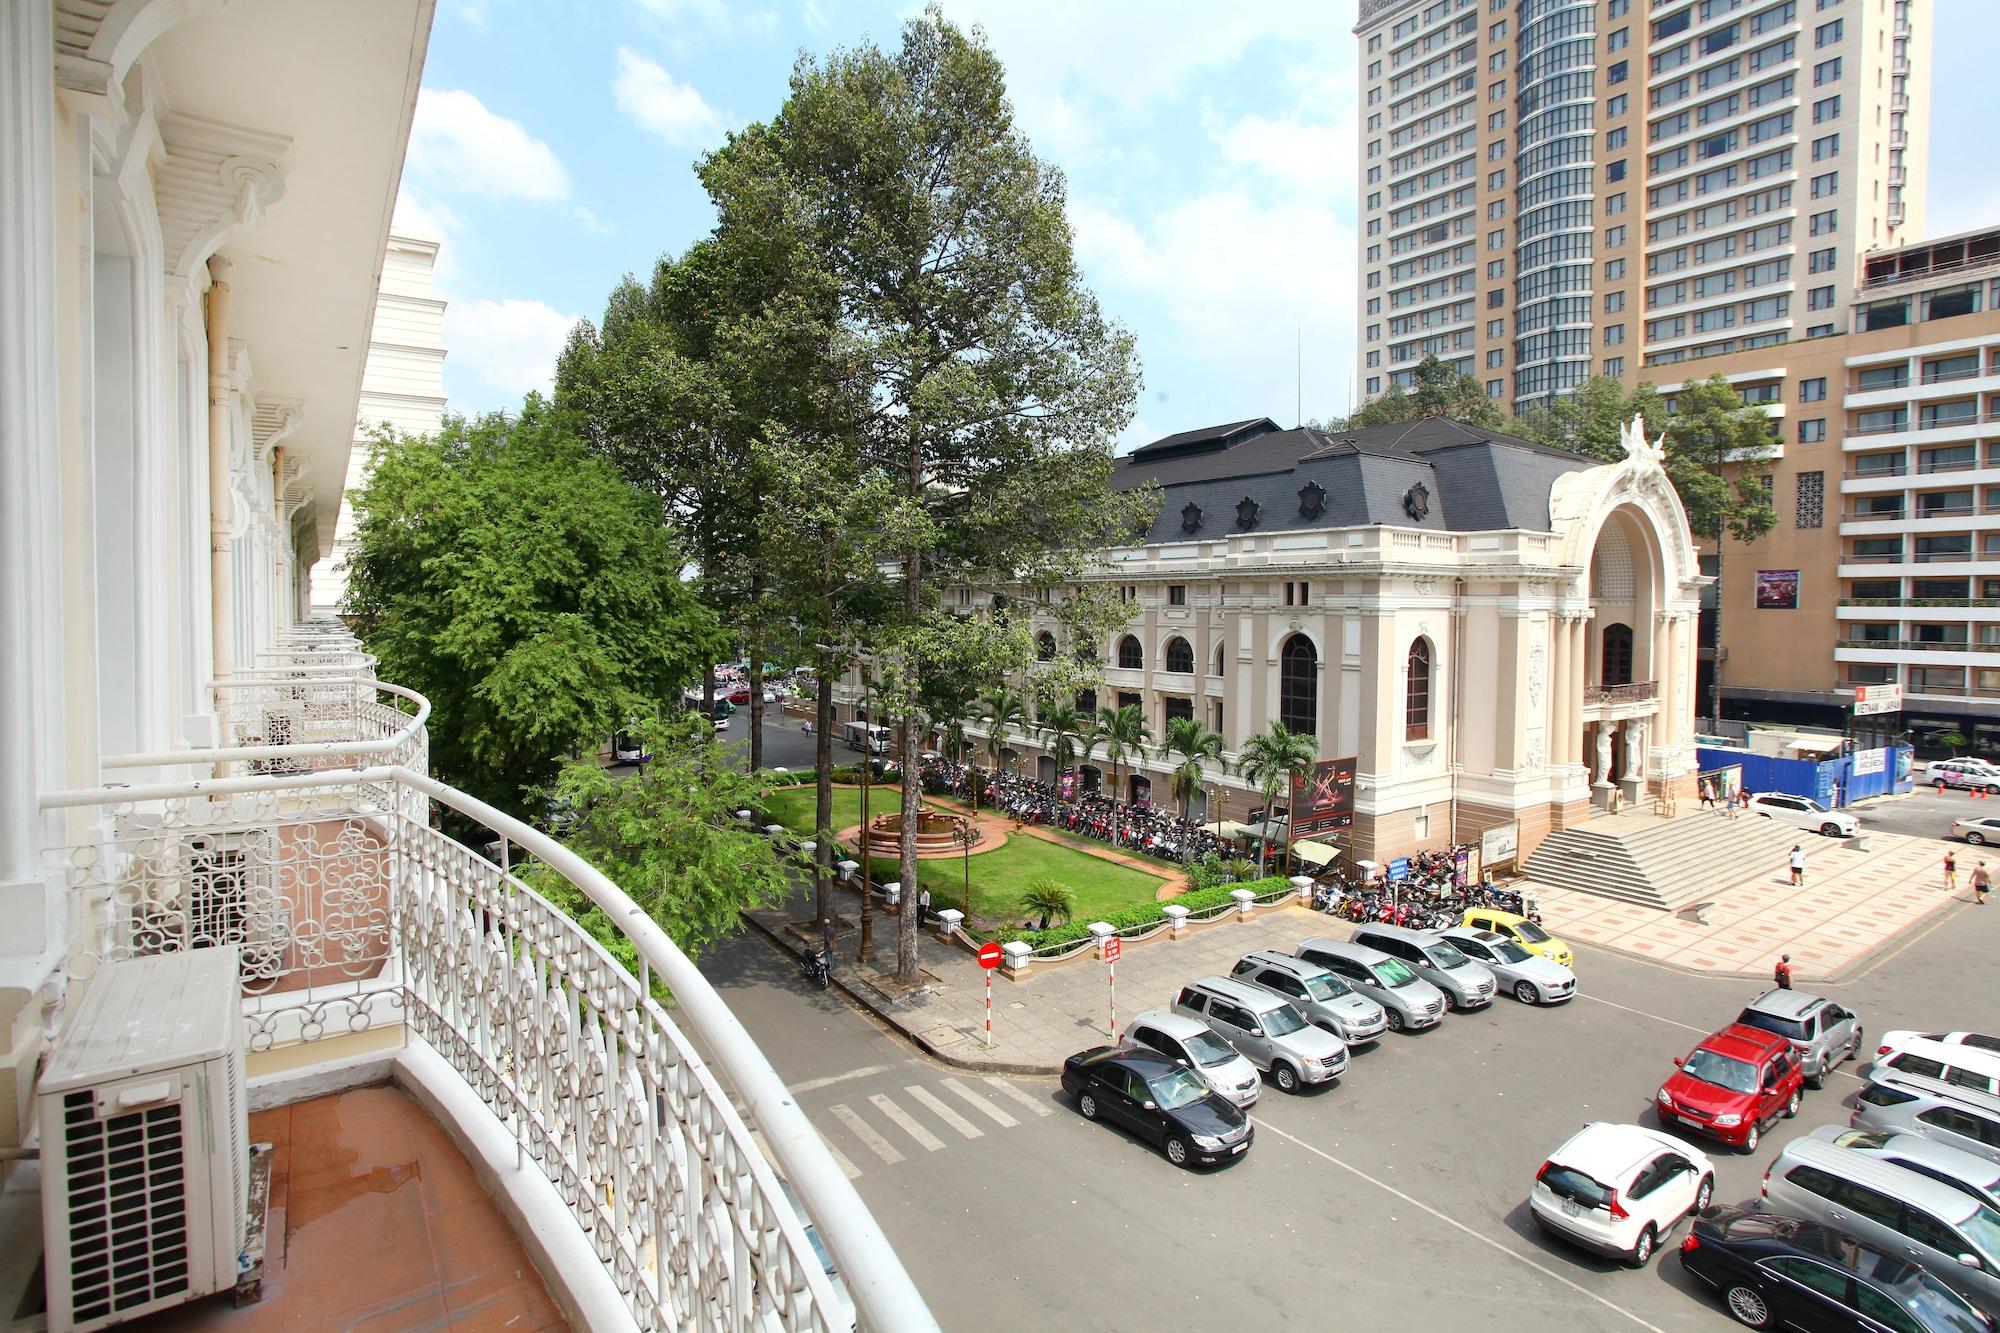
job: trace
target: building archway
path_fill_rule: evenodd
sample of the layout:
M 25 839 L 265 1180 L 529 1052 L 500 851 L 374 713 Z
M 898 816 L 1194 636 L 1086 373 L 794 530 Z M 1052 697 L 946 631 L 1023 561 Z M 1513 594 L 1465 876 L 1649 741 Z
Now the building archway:
M 1163 653 L 1164 670 L 1170 673 L 1185 674 L 1192 674 L 1194 670 L 1194 653 L 1186 638 L 1175 636 L 1167 640 Z
M 1102 787 L 1103 775 L 1102 771 L 1099 767 L 1089 764 L 1084 764 L 1078 770 L 1080 791 L 1087 793 L 1099 791 Z
M 1036 635 L 1036 650 L 1037 660 L 1044 662 L 1054 661 L 1057 655 L 1058 647 L 1055 637 L 1052 632 L 1045 630 Z
M 1317 738 L 1318 654 L 1311 640 L 1303 633 L 1294 633 L 1280 647 L 1279 722 L 1290 731 Z
M 1037 780 L 1047 785 L 1054 785 L 1059 777 L 1055 759 L 1047 754 L 1037 758 Z

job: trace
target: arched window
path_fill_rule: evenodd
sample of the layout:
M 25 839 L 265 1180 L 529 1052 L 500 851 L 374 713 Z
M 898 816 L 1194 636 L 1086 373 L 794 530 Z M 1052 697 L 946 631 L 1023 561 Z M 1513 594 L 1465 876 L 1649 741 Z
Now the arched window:
M 1224 677 L 1225 650 L 1227 646 L 1223 643 L 1218 642 L 1214 653 L 1212 675 L 1219 680 Z
M 1164 651 L 1165 671 L 1172 673 L 1182 673 L 1191 674 L 1194 670 L 1194 657 L 1192 649 L 1184 638 L 1176 636 L 1167 641 Z
M 1409 649 L 1406 666 L 1406 739 L 1414 742 L 1430 738 L 1430 725 L 1432 670 L 1432 648 L 1428 638 L 1418 638 Z
M 1633 657 L 1633 632 L 1630 626 L 1620 623 L 1613 623 L 1604 628 L 1601 639 L 1601 684 L 1605 686 L 1623 685 L 1632 683 Z
M 1280 721 L 1289 731 L 1317 738 L 1317 714 L 1318 664 L 1316 651 L 1310 639 L 1302 634 L 1295 634 L 1286 640 L 1281 649 Z
M 1051 632 L 1044 630 L 1037 635 L 1036 642 L 1036 649 L 1037 659 L 1044 662 L 1054 661 L 1057 654 L 1057 643 L 1055 637 Z
M 1122 669 L 1143 669 L 1143 649 L 1136 636 L 1126 635 L 1119 642 L 1117 652 L 1118 666 Z

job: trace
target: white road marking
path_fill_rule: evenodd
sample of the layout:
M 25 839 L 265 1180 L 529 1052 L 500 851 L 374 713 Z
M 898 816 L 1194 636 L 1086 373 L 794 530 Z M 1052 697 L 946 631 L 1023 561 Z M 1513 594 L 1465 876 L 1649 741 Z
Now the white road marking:
M 963 1084 L 959 1079 L 949 1077 L 942 1080 L 942 1085 L 1004 1128 L 1017 1126 L 1018 1122 L 1015 1118 L 996 1107 Z
M 838 1104 L 829 1108 L 832 1114 L 865 1145 L 871 1149 L 886 1165 L 904 1161 L 904 1155 L 880 1135 L 845 1104 Z
M 859 1177 L 862 1173 L 826 1136 L 821 1134 L 822 1142 L 836 1162 L 850 1180 Z
M 1545 1276 L 1654 1333 L 1665 1332 L 1638 1314 L 1619 1305 L 1524 1254 L 1483 1234 L 1377 1178 L 1257 1117 L 1252 1118 L 1267 1134 L 1275 1134 L 1361 1179 L 1404 1201 L 1479 1242 L 1513 1258 Z
M 885 1094 L 876 1094 L 869 1097 L 872 1104 L 927 1151 L 937 1151 L 945 1147 L 944 1143 L 913 1118 Z
M 1003 1078 L 996 1076 L 983 1076 L 983 1082 L 1026 1106 L 1038 1116 L 1046 1116 L 1052 1113 L 1050 1108 L 1037 1099 Z
M 817 1090 L 843 1082 L 861 1078 L 884 1072 L 890 1068 L 886 1065 L 871 1065 L 850 1070 L 843 1073 L 807 1080 L 789 1086 L 788 1090 L 796 1094 Z
M 966 1139 L 983 1138 L 984 1132 L 944 1103 L 926 1088 L 919 1085 L 908 1085 L 905 1090 L 912 1096 Z

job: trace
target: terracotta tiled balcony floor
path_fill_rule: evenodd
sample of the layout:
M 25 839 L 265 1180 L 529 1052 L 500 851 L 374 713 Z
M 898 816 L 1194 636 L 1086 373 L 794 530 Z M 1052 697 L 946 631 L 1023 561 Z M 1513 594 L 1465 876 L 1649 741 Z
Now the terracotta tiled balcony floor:
M 384 1084 L 306 1101 L 251 1116 L 250 1140 L 274 1145 L 267 1260 L 262 1302 L 236 1310 L 225 1293 L 129 1326 L 146 1330 L 348 1330 L 503 1329 L 513 1333 L 568 1327 L 507 1223 L 454 1145 L 420 1107 L 398 1088 Z

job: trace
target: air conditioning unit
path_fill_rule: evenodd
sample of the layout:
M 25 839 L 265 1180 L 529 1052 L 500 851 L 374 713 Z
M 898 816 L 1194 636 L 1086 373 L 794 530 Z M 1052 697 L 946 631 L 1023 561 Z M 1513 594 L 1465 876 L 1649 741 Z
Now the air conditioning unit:
M 238 947 L 191 949 L 111 963 L 89 981 L 65 1025 L 38 1088 L 48 1326 L 55 1333 L 99 1328 L 235 1286 L 245 1242 L 250 1167 Z

